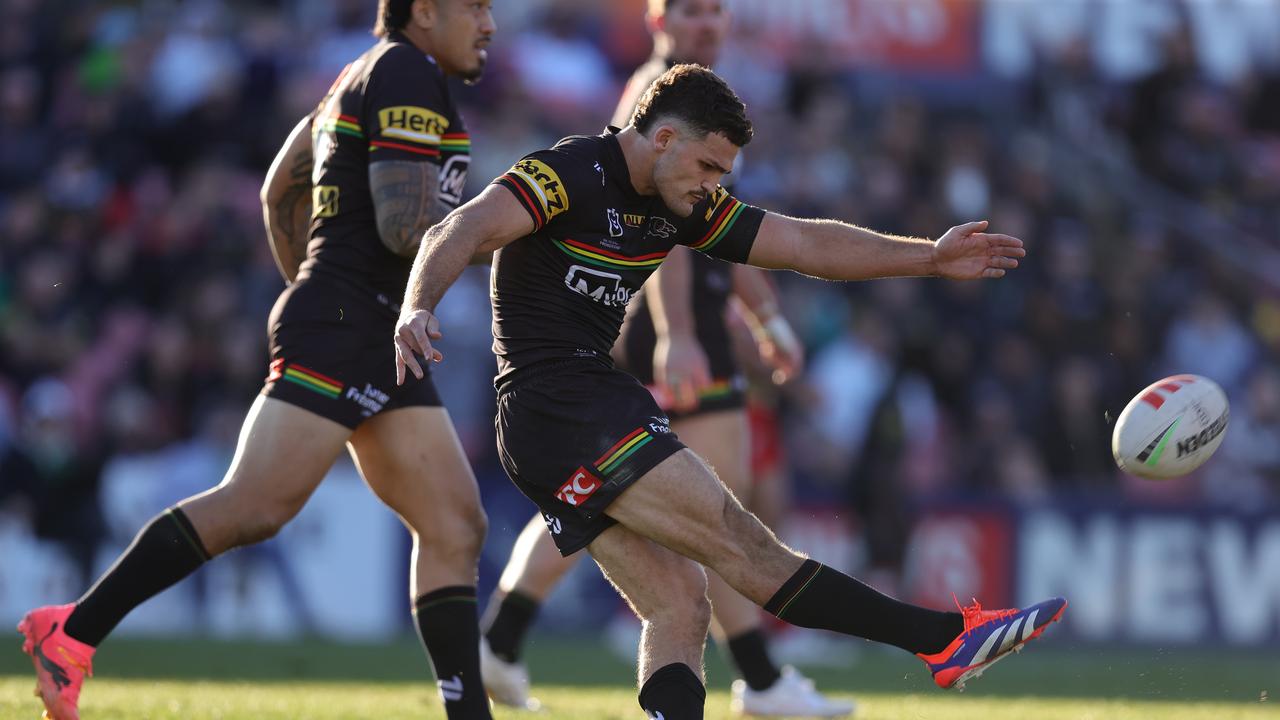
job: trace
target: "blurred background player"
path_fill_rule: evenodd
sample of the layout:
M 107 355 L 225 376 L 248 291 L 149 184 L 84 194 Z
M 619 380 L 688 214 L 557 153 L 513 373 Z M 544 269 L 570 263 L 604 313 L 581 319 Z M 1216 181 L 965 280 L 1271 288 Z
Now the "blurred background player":
M 477 560 L 487 528 L 475 481 L 447 413 L 429 376 L 398 387 L 386 338 L 394 324 L 409 269 L 423 233 L 459 204 L 469 159 L 469 137 L 445 81 L 447 75 L 474 81 L 482 74 L 494 25 L 489 3 L 458 0 L 380 0 L 374 35 L 380 39 L 342 72 L 317 110 L 297 124 L 269 171 L 261 196 L 270 245 L 287 286 L 270 315 L 271 362 L 269 378 L 246 418 L 233 464 L 218 487 L 180 502 L 153 519 L 105 575 L 77 603 L 33 609 L 19 624 L 37 672 L 39 694 L 53 720 L 76 720 L 79 692 L 96 648 L 129 611 L 229 549 L 270 538 L 300 511 L 346 445 L 370 489 L 400 517 L 414 539 L 409 580 L 416 626 L 431 662 L 449 718 L 490 718 L 479 672 L 475 593 Z
M 710 464 L 745 506 L 751 507 L 750 437 L 744 405 L 744 379 L 733 355 L 725 310 L 731 293 L 742 302 L 761 355 L 784 379 L 802 366 L 802 348 L 779 310 L 776 293 L 761 269 L 731 264 L 676 246 L 631 305 L 614 353 L 620 365 L 648 387 L 672 420 L 672 429 Z M 523 640 L 542 602 L 582 556 L 561 557 L 540 515 L 535 514 L 520 534 L 485 616 L 482 658 L 486 685 L 494 700 L 516 707 L 535 708 L 538 702 L 530 698 L 528 670 L 520 660 Z M 853 711 L 854 703 L 828 699 L 815 689 L 812 682 L 790 666 L 779 668 L 770 656 L 758 606 L 732 590 L 714 573 L 709 575 L 709 597 L 714 611 L 713 634 L 740 677 L 731 686 L 731 708 L 740 714 L 815 717 L 843 716 Z M 729 13 L 721 0 L 650 0 L 646 21 L 654 43 L 654 56 L 631 75 L 611 122 L 620 128 L 628 125 L 638 99 L 655 79 L 678 62 L 715 65 L 730 25 Z M 618 223 L 634 224 L 642 220 L 619 216 Z

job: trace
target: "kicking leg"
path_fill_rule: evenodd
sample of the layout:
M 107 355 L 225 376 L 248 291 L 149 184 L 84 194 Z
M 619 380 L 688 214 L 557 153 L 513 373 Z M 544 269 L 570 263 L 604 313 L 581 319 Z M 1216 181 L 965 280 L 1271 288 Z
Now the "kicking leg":
M 727 653 L 741 678 L 732 684 L 731 705 L 736 712 L 753 715 L 805 717 L 836 717 L 851 714 L 855 708 L 853 702 L 829 699 L 815 689 L 812 682 L 791 667 L 779 668 L 769 655 L 768 644 L 762 628 L 760 607 L 733 589 L 714 571 L 708 573 L 708 593 L 713 609 L 712 630 L 721 649 Z M 738 498 L 749 497 L 751 486 L 747 440 L 749 433 L 745 409 L 732 409 L 695 415 L 675 421 L 673 428 L 684 442 L 710 464 L 732 494 Z
M 897 646 L 920 656 L 929 664 L 939 684 L 948 687 L 963 680 L 961 676 L 995 660 L 1040 633 L 1048 623 L 1059 618 L 1066 602 L 1057 598 L 1021 611 L 984 612 L 976 605 L 959 613 L 939 612 L 897 601 L 842 573 L 792 552 L 745 509 L 692 451 L 682 450 L 667 458 L 619 495 L 608 507 L 608 514 L 622 525 L 716 571 L 730 586 L 783 620 L 799 626 L 831 630 Z

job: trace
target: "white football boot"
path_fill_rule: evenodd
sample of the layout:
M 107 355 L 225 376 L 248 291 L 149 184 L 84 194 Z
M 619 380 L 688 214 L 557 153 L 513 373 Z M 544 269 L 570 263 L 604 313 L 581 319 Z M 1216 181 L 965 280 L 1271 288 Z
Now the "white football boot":
M 492 700 L 503 705 L 530 711 L 538 711 L 541 706 L 537 699 L 529 696 L 530 684 L 527 668 L 520 662 L 508 662 L 500 658 L 493 653 L 486 639 L 482 639 L 480 645 L 480 661 L 482 680 L 487 693 Z
M 741 678 L 731 684 L 731 711 L 739 715 L 763 717 L 785 717 L 818 718 L 845 717 L 854 713 L 857 705 L 852 701 L 827 698 L 815 689 L 813 681 L 805 677 L 792 666 L 788 665 L 782 668 L 780 678 L 769 688 L 759 691 L 751 690 Z

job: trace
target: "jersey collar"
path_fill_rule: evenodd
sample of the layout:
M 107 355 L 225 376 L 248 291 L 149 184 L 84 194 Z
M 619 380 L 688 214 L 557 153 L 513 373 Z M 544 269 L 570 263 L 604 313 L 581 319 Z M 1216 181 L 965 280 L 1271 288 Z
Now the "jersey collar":
M 635 197 L 642 197 L 635 189 L 630 177 L 629 167 L 617 137 L 621 129 L 609 124 L 602 135 L 606 140 L 607 151 L 610 156 L 611 164 L 615 166 L 616 170 L 611 169 L 612 179 L 628 194 Z
M 399 43 L 407 45 L 412 48 L 418 49 L 408 37 L 399 30 L 390 30 L 384 38 L 389 42 Z M 438 65 L 432 55 L 428 53 L 423 53 L 424 57 L 434 65 Z

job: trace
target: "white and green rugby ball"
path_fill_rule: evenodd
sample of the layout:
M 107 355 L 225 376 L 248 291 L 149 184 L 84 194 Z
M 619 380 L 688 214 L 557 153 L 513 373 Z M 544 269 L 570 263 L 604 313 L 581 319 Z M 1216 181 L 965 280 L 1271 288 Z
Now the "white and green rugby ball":
M 1122 471 L 1146 478 L 1161 479 L 1182 476 L 1196 469 L 1209 459 L 1221 444 L 1229 419 L 1228 400 L 1220 386 L 1200 375 L 1180 374 L 1159 380 L 1137 394 L 1122 411 L 1115 425 L 1112 441 L 1113 456 Z

